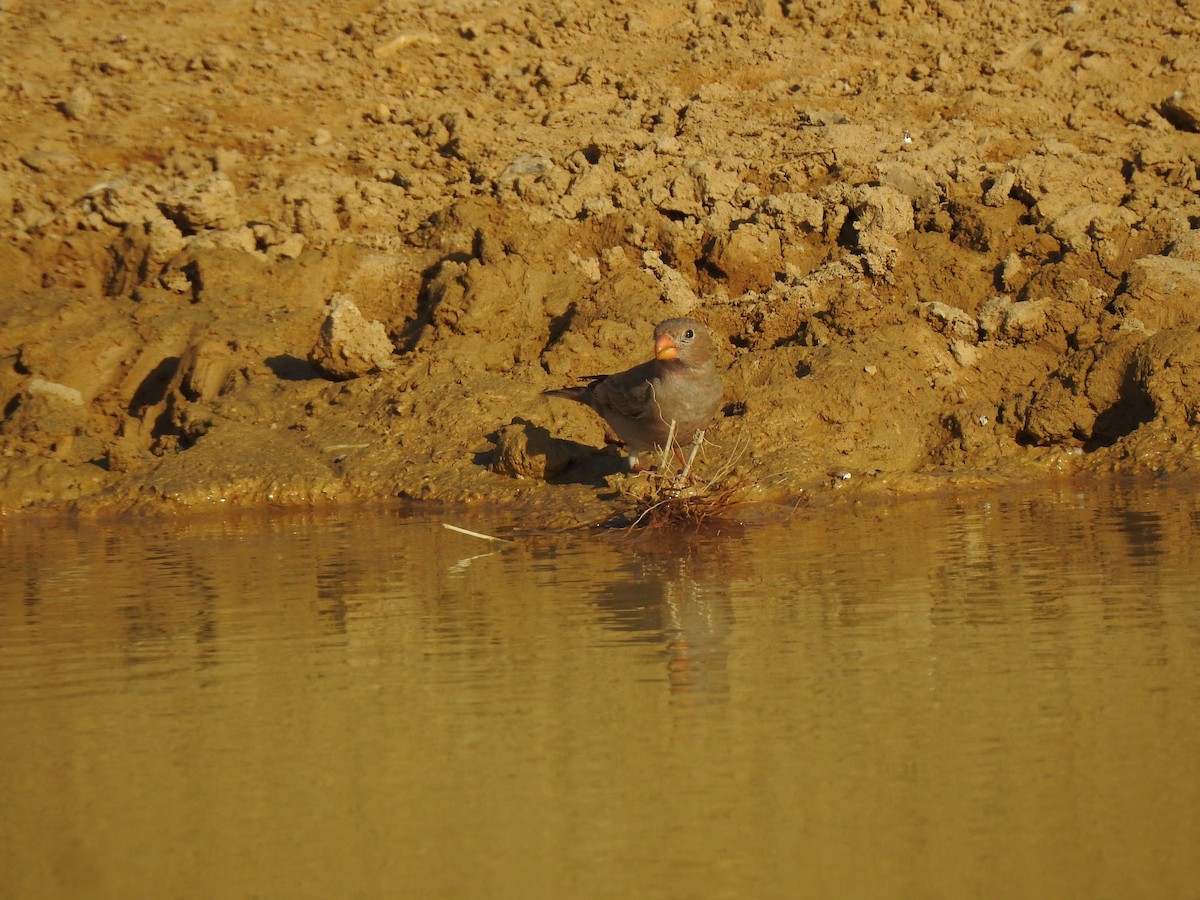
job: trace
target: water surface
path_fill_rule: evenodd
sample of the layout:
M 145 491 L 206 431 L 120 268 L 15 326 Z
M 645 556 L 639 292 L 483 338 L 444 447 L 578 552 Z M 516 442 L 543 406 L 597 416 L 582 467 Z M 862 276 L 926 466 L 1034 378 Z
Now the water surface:
M 803 509 L 777 523 L 703 534 L 527 534 L 501 551 L 441 527 L 442 520 L 489 532 L 511 524 L 495 518 L 388 509 L 158 521 L 86 522 L 11 520 L 0 527 L 0 891 L 14 897 L 1190 897 L 1200 883 L 1200 568 L 1194 485 L 1059 486 L 816 512 Z

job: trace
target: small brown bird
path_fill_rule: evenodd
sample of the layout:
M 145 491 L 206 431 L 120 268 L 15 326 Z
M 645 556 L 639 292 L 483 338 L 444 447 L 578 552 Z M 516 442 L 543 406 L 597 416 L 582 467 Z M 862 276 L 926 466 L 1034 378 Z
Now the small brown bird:
M 716 368 L 711 334 L 704 325 L 694 319 L 676 318 L 661 322 L 654 330 L 654 359 L 620 373 L 604 376 L 588 376 L 586 385 L 546 391 L 546 395 L 571 399 L 589 406 L 600 415 L 629 450 L 631 467 L 637 468 L 639 454 L 665 448 L 673 421 L 676 456 L 680 447 L 691 442 L 695 447 L 703 438 L 703 431 L 718 409 L 723 395 L 723 385 Z

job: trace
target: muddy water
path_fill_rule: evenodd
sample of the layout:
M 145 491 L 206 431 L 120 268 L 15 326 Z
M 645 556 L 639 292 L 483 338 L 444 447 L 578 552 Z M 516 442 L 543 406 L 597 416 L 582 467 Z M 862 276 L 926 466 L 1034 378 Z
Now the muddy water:
M 16 897 L 514 897 L 1191 896 L 1200 880 L 1200 503 L 1190 486 L 1065 487 L 812 512 L 715 536 L 534 535 L 489 556 L 490 546 L 439 527 L 442 520 L 499 532 L 505 521 L 393 511 L 106 524 L 9 521 L 0 527 L 0 894 Z

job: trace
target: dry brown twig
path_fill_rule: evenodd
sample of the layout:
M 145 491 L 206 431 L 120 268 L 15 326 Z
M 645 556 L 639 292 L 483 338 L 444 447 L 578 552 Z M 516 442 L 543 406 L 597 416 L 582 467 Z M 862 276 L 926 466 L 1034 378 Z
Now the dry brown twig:
M 737 496 L 745 486 L 742 480 L 734 477 L 734 470 L 747 448 L 749 442 L 739 442 L 710 477 L 702 481 L 696 478 L 696 456 L 702 445 L 715 447 L 700 436 L 685 459 L 681 446 L 674 441 L 674 430 L 672 426 L 667 447 L 663 448 L 659 469 L 642 473 L 642 477 L 622 484 L 620 490 L 622 498 L 635 502 L 635 512 L 630 514 L 629 529 L 658 525 L 690 525 L 698 527 L 711 518 L 719 518 L 737 504 Z

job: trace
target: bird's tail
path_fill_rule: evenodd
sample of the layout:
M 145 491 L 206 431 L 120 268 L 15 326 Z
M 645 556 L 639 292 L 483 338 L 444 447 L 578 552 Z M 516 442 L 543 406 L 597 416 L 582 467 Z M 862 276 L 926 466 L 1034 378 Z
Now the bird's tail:
M 557 397 L 572 400 L 579 402 L 586 402 L 586 396 L 587 390 L 586 386 L 573 387 L 547 390 L 542 392 L 542 396 Z
M 583 380 L 587 381 L 587 384 L 543 391 L 543 396 L 559 397 L 587 404 L 589 403 L 589 396 L 596 382 L 603 380 L 606 376 L 584 376 Z

